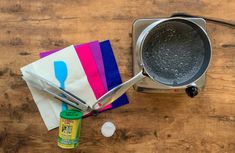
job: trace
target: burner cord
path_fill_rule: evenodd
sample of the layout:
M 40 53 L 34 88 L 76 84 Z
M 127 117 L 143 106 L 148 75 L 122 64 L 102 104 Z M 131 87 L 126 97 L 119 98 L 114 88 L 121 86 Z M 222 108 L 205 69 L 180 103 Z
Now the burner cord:
M 186 13 L 174 13 L 170 16 L 173 17 L 194 17 L 203 18 L 208 21 L 211 22 L 223 25 L 224 26 L 228 26 L 232 28 L 235 28 L 235 24 L 230 22 L 218 19 L 214 19 L 202 16 L 191 15 Z

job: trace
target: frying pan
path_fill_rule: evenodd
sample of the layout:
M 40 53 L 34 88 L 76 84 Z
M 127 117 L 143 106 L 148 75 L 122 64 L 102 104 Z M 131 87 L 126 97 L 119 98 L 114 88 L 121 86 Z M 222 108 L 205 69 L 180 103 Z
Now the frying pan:
M 192 21 L 190 21 L 185 18 L 176 17 L 174 18 L 163 19 L 153 23 L 146 28 L 144 30 L 139 37 L 136 44 L 136 49 L 140 56 L 139 63 L 142 67 L 142 71 L 132 78 L 109 91 L 99 99 L 97 101 L 92 108 L 97 110 L 114 101 L 118 98 L 124 93 L 132 86 L 139 81 L 147 77 L 156 82 L 173 89 L 178 88 L 185 88 L 189 96 L 194 97 L 197 93 L 197 88 L 194 82 L 198 80 L 207 70 L 211 59 L 211 54 L 212 54 L 210 41 L 204 29 L 197 24 Z

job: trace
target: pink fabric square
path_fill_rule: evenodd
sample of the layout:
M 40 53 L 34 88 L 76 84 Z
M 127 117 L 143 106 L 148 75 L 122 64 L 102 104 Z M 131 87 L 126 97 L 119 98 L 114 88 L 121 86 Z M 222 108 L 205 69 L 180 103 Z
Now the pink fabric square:
M 75 46 L 75 49 L 85 72 L 87 76 L 88 80 L 89 83 L 97 99 L 98 99 L 104 94 L 108 91 L 106 90 L 101 77 L 100 76 L 95 62 L 93 58 L 93 56 L 90 49 L 89 44 L 83 44 L 85 45 L 81 45 Z M 104 110 L 108 109 L 112 107 L 113 106 L 109 105 L 100 110 Z

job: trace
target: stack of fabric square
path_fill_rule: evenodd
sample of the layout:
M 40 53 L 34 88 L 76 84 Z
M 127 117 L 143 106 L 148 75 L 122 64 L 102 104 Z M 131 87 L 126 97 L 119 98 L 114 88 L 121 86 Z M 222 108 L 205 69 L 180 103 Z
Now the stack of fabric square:
M 65 89 L 80 98 L 87 102 L 88 105 L 91 106 L 104 94 L 116 86 L 122 83 L 122 82 L 112 48 L 109 40 L 101 42 L 95 41 L 83 44 L 76 45 L 72 45 L 66 48 L 57 50 L 42 52 L 40 55 L 41 59 L 32 63 L 21 68 L 22 73 L 26 78 L 28 77 L 26 71 L 30 71 L 35 73 L 41 76 L 46 78 L 57 85 Z M 31 92 L 35 102 L 37 105 L 44 122 L 48 130 L 54 129 L 59 126 L 59 115 L 62 110 L 65 109 L 61 103 L 57 102 L 52 98 L 46 94 L 36 89 L 27 83 Z M 124 94 L 113 103 L 103 108 L 101 111 L 103 111 L 116 108 L 123 105 L 127 104 L 128 102 L 127 96 Z M 66 75 L 63 81 L 65 82 L 59 82 L 57 73 Z M 62 66 L 66 67 L 62 69 L 55 68 L 60 65 Z M 89 113 L 85 113 L 84 115 L 89 116 Z

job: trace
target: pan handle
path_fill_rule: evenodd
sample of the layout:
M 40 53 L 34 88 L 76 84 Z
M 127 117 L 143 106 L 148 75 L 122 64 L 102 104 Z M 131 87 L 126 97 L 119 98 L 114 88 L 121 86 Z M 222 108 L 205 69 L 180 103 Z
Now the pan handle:
M 143 73 L 143 71 L 140 72 L 132 78 L 129 80 L 117 86 L 111 90 L 109 91 L 97 100 L 97 102 L 92 106 L 93 110 L 98 110 L 107 105 L 112 103 L 113 102 L 126 92 L 129 88 L 139 81 L 146 77 Z

